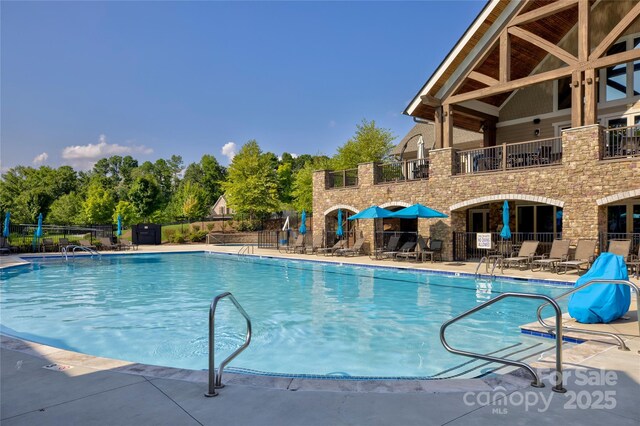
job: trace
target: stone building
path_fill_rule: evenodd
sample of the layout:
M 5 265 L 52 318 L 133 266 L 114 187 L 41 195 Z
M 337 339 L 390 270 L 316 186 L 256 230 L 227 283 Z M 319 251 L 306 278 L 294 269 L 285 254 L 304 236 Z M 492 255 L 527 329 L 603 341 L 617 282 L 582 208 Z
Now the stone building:
M 325 233 L 329 239 L 336 226 L 338 209 L 347 217 L 374 204 L 394 210 L 419 202 L 449 215 L 447 219 L 357 221 L 347 224 L 373 244 L 379 244 L 387 233 L 400 232 L 408 239 L 417 234 L 443 240 L 445 259 L 468 259 L 480 256 L 475 247 L 475 232 L 492 232 L 494 240 L 502 223 L 502 204 L 508 200 L 515 242 L 538 238 L 544 251 L 553 239 L 598 239 L 603 250 L 608 239 L 629 238 L 634 241 L 632 250 L 637 254 L 640 243 L 640 5 L 639 1 L 504 1 L 492 0 L 487 5 L 407 107 L 405 113 L 420 122 L 395 148 L 396 162 L 360 164 L 356 170 L 315 171 L 313 186 L 314 233 Z

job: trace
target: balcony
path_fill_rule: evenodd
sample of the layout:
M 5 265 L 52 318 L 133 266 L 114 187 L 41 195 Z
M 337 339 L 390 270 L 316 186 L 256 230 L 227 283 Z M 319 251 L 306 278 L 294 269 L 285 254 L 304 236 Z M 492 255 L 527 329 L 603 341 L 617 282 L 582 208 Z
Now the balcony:
M 504 144 L 496 146 L 455 152 L 453 174 L 458 175 L 472 174 L 519 169 L 533 168 L 561 164 L 562 160 L 562 137 L 554 137 L 556 138 L 541 139 L 523 142 Z
M 415 159 L 375 165 L 375 184 L 394 182 L 398 182 L 429 179 L 429 159 Z
M 348 169 L 336 171 L 331 171 L 327 173 L 327 188 L 332 189 L 350 187 L 358 187 L 358 168 L 353 169 Z
M 640 157 L 640 123 L 632 126 L 612 128 L 604 130 L 604 135 L 601 141 L 600 151 L 602 160 L 606 160 L 627 158 Z

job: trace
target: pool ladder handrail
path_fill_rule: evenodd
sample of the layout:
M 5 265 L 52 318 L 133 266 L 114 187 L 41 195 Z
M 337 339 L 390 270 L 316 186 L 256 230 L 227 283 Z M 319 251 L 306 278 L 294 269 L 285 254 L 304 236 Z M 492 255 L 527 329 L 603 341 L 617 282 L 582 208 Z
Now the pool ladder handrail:
M 218 395 L 215 389 L 223 388 L 222 379 L 223 370 L 227 364 L 248 347 L 251 341 L 252 331 L 252 326 L 251 319 L 233 295 L 229 292 L 224 292 L 215 297 L 210 305 L 209 316 L 209 357 L 208 392 L 204 394 L 207 397 L 214 397 Z M 215 313 L 219 300 L 228 297 L 246 321 L 247 327 L 245 342 L 230 355 L 221 362 L 216 375 L 215 362 Z
M 478 277 L 479 275 L 478 271 L 482 265 L 482 264 L 486 262 L 485 269 L 486 272 L 489 273 L 488 266 L 489 265 L 487 256 L 483 256 L 480 260 L 476 268 L 474 276 Z M 497 265 L 499 261 L 502 265 L 502 258 L 495 258 L 494 261 L 492 269 L 490 274 L 492 278 L 495 278 L 495 274 L 494 272 Z
M 243 245 L 238 251 L 237 255 L 250 254 L 254 254 L 254 246 L 250 245 Z
M 563 386 L 562 360 L 562 329 L 561 325 L 562 313 L 561 309 L 555 300 L 549 296 L 532 293 L 523 293 L 507 292 L 499 295 L 443 323 L 440 329 L 440 340 L 445 349 L 451 353 L 460 355 L 514 366 L 526 369 L 533 377 L 532 386 L 537 387 L 545 387 L 537 372 L 529 365 L 523 362 L 506 359 L 483 354 L 456 349 L 450 346 L 446 340 L 445 335 L 446 328 L 452 324 L 505 298 L 513 297 L 517 298 L 538 299 L 543 299 L 556 310 L 556 321 L 558 325 L 556 328 L 556 346 L 555 350 L 556 360 L 556 372 L 554 376 L 556 382 L 552 390 L 559 393 L 563 393 L 567 391 Z
M 584 285 L 574 288 L 556 297 L 555 300 L 571 295 L 589 286 L 596 284 L 603 284 L 626 285 L 635 290 L 638 310 L 640 307 L 640 287 L 634 283 L 628 280 L 595 279 L 587 281 Z M 601 331 L 588 330 L 580 328 L 567 326 L 562 326 L 563 330 L 595 335 L 599 335 L 614 338 L 618 343 L 618 349 L 624 351 L 629 351 L 629 349 L 622 338 L 617 334 L 609 332 Z M 555 325 L 547 324 L 542 317 L 542 310 L 550 303 L 544 303 L 537 308 L 537 319 L 540 325 L 548 329 L 549 332 L 552 333 Z M 638 318 L 638 328 L 640 333 L 640 315 Z
M 64 247 L 63 247 L 61 251 L 64 256 L 66 261 L 68 261 L 68 257 L 69 249 L 72 248 L 71 252 L 73 255 L 74 260 L 75 258 L 75 253 L 77 249 L 80 249 L 81 251 L 85 251 L 91 254 L 91 259 L 95 254 L 100 260 L 101 258 L 101 253 L 95 250 L 88 247 L 75 245 L 68 245 Z

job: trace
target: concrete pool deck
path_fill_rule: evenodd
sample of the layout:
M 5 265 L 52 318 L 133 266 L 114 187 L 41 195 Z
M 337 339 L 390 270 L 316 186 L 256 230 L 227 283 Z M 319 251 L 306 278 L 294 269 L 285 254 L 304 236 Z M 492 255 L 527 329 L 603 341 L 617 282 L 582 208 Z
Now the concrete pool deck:
M 102 359 L 3 336 L 0 340 L 0 420 L 3 425 L 57 425 L 62 424 L 131 425 L 198 425 L 378 425 L 558 424 L 595 425 L 615 421 L 616 425 L 637 424 L 640 420 L 640 340 L 631 327 L 625 339 L 631 351 L 619 351 L 615 345 L 595 341 L 569 347 L 563 353 L 568 393 L 552 393 L 549 376 L 544 378 L 546 388 L 538 389 L 529 386 L 530 380 L 514 374 L 488 376 L 483 379 L 453 379 L 421 383 L 409 381 L 402 386 L 370 382 L 348 390 L 327 386 L 327 381 L 305 383 L 285 378 L 270 378 L 271 383 L 253 382 L 225 374 L 223 381 L 228 384 L 216 398 L 206 398 L 206 372 L 134 366 L 123 361 Z M 345 258 L 288 254 L 256 249 L 256 255 L 440 270 L 472 274 L 478 264 L 446 262 L 420 264 L 371 260 L 367 257 Z M 180 246 L 162 245 L 122 254 L 157 252 L 213 250 L 235 254 L 240 247 L 199 245 Z M 526 278 L 573 281 L 578 277 L 574 272 L 564 275 L 508 269 L 504 275 Z M 0 267 L 21 264 L 18 256 L 5 256 L 0 259 Z M 535 366 L 546 370 L 552 366 L 553 358 L 543 357 Z

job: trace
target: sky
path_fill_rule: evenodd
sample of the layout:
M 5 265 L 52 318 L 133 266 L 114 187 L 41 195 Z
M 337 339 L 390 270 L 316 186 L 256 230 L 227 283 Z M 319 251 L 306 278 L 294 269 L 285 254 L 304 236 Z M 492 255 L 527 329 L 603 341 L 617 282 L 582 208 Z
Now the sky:
M 374 120 L 379 127 L 390 129 L 399 141 L 415 123 L 401 112 L 426 82 L 485 5 L 483 0 L 465 1 L 375 2 L 54 2 L 0 2 L 0 167 L 3 172 L 17 165 L 58 167 L 65 164 L 86 171 L 100 158 L 115 155 L 131 155 L 141 162 L 180 154 L 186 164 L 199 161 L 203 154 L 212 154 L 225 166 L 243 143 L 255 138 L 264 152 L 331 155 L 354 134 L 361 119 Z

